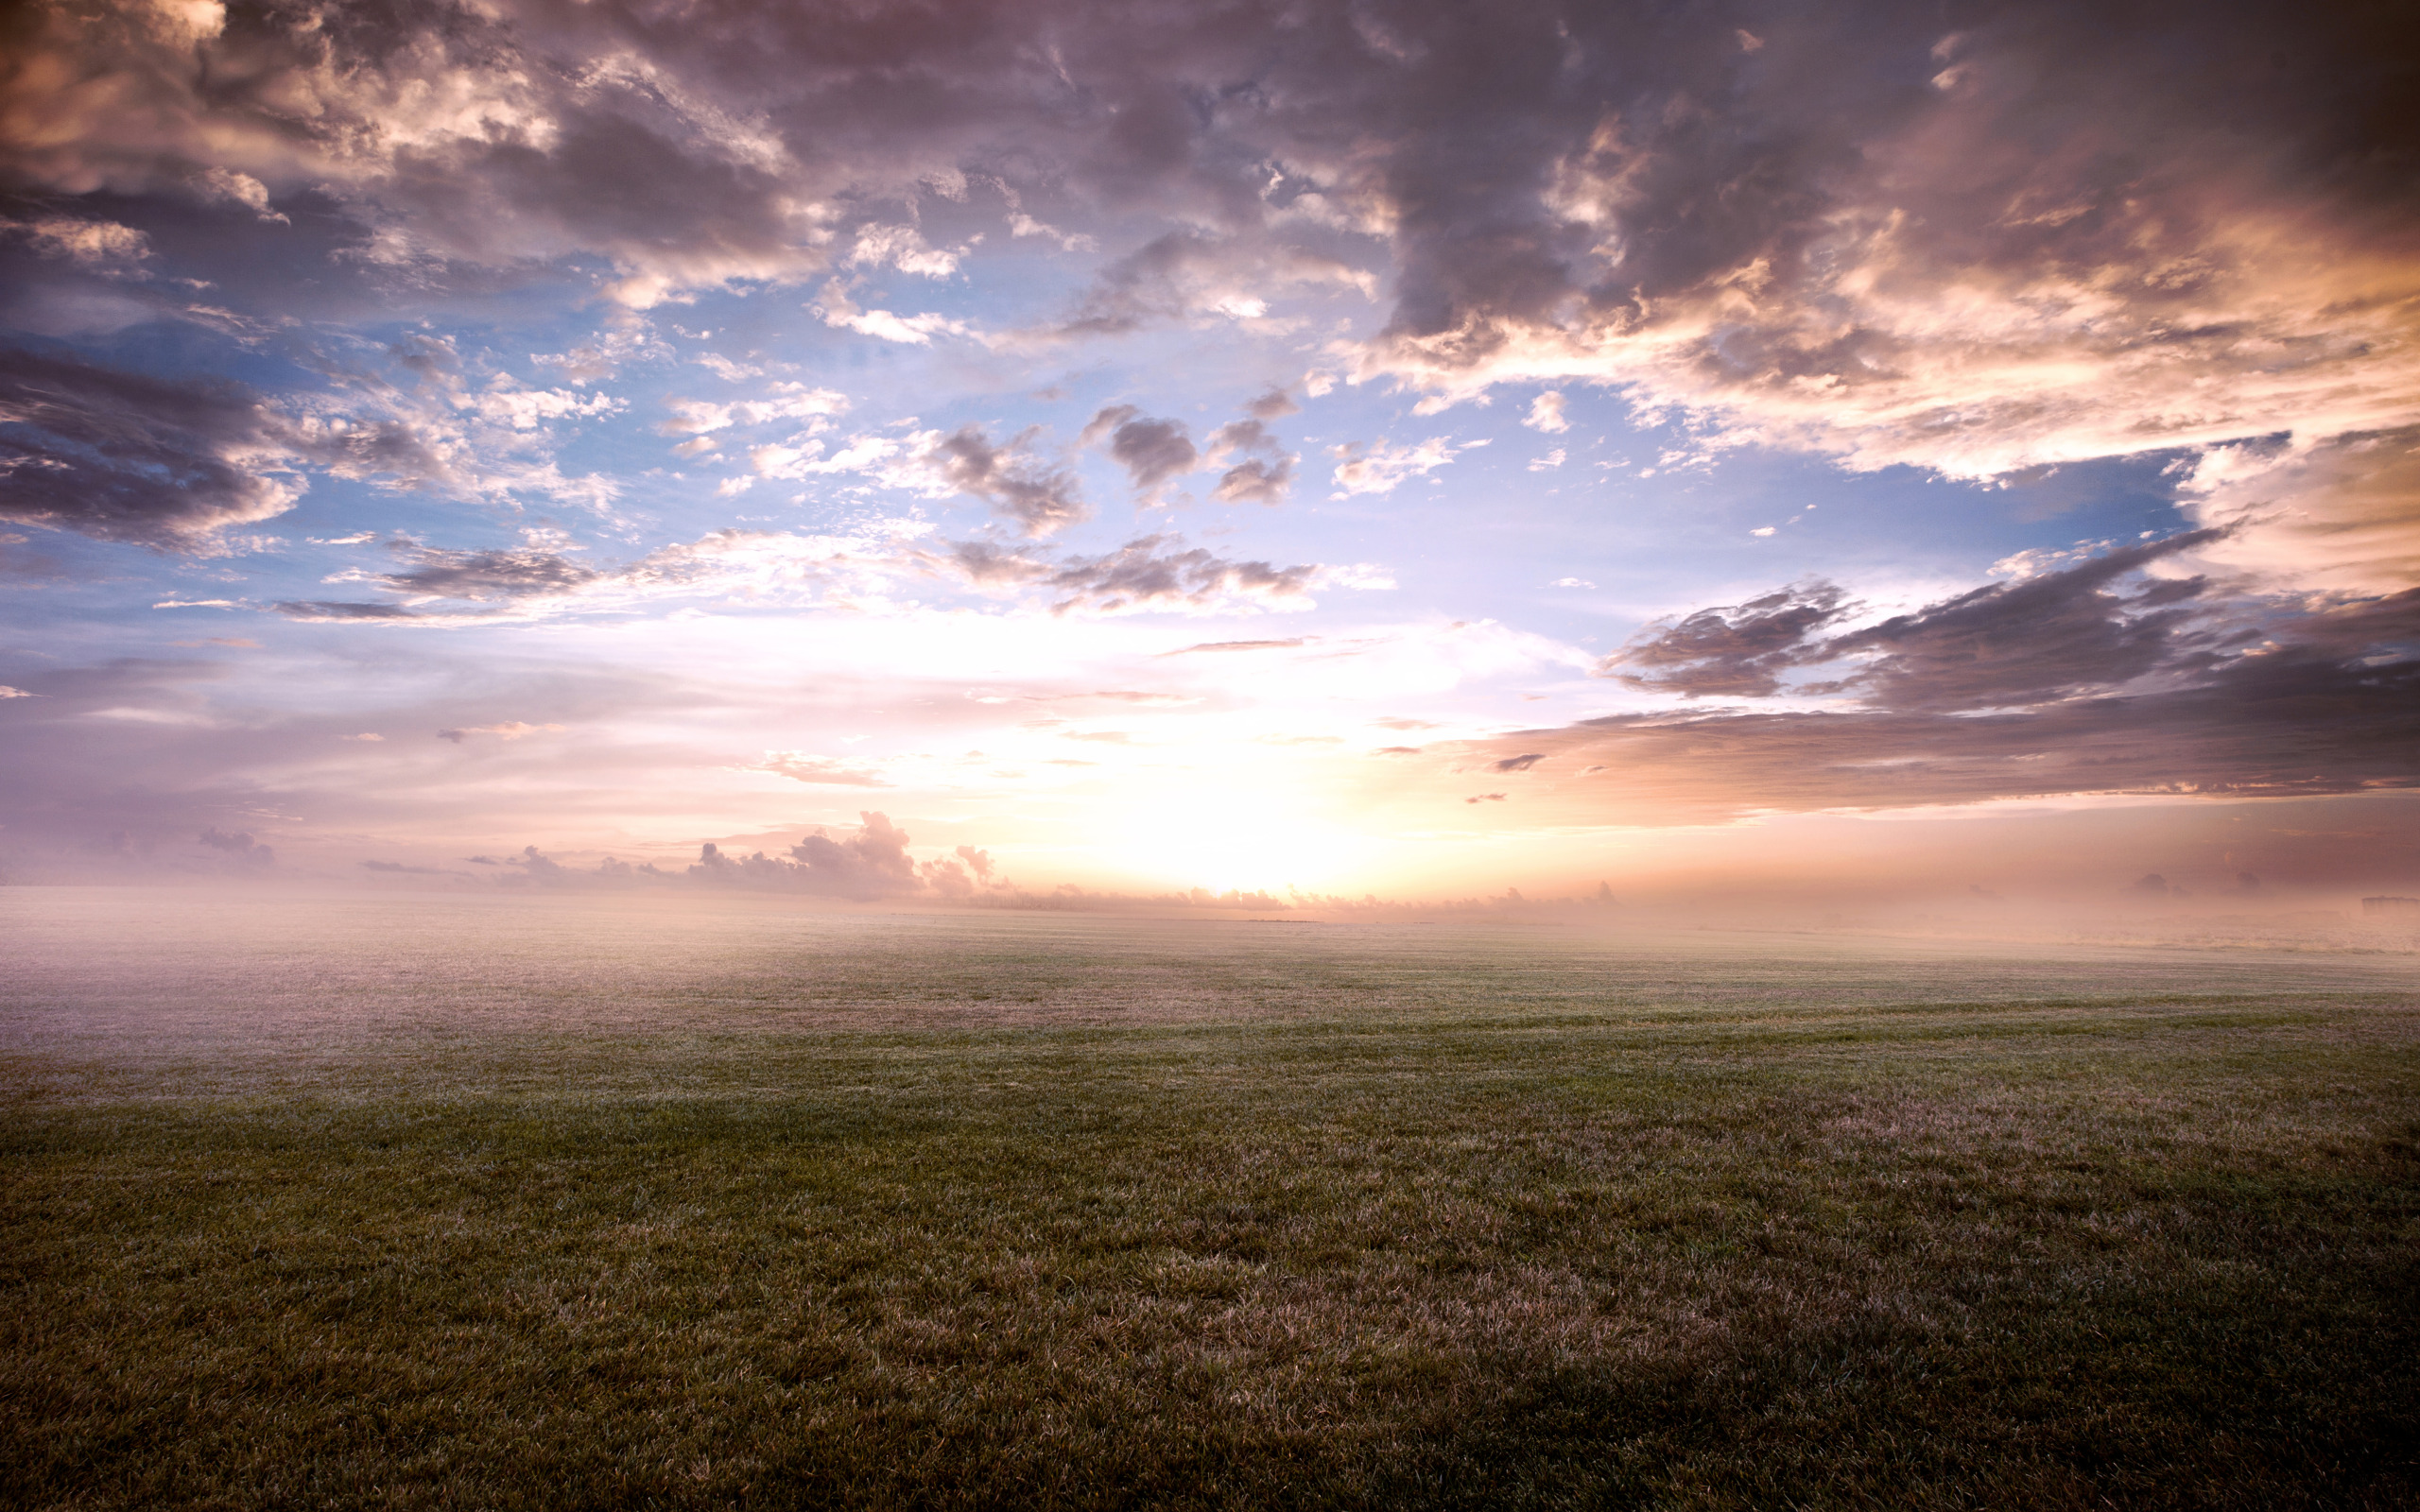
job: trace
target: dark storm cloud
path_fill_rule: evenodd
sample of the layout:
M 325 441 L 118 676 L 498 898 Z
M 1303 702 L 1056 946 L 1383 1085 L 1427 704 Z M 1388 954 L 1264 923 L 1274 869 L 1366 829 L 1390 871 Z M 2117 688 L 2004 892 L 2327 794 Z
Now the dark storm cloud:
M 1028 438 L 1023 436 L 995 446 L 979 426 L 969 424 L 936 442 L 927 458 L 937 476 L 953 488 L 984 500 L 1000 515 L 1015 521 L 1027 537 L 1042 537 L 1087 518 L 1090 512 L 1073 474 L 1062 468 L 1053 468 L 1024 455 Z
M 1106 438 L 1110 455 L 1125 470 L 1137 491 L 1150 494 L 1169 479 L 1190 471 L 1200 456 L 1182 421 L 1144 417 L 1133 404 L 1105 406 L 1088 422 L 1079 440 L 1087 446 Z

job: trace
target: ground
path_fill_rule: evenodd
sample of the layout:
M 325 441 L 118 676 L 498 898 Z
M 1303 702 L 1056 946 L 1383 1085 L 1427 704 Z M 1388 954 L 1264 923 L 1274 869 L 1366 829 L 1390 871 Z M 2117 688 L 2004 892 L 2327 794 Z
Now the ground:
M 1724 932 L 805 914 L 794 906 L 285 900 L 0 888 L 20 967 L 0 979 L 0 1499 L 14 1506 L 922 1506 L 2392 1507 L 2420 1501 L 2420 1000 L 2410 957 L 1976 945 Z

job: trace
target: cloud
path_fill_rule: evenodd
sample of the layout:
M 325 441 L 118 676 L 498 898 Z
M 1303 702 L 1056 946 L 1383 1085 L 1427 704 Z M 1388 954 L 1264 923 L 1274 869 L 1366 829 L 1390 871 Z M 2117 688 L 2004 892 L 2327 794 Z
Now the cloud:
M 767 772 L 807 783 L 873 787 L 882 787 L 893 785 L 876 773 L 837 760 L 798 751 L 767 751 L 763 762 L 740 769 Z
M 270 518 L 290 507 L 303 488 L 290 471 L 295 455 L 290 425 L 250 390 L 226 380 L 167 380 L 28 352 L 10 352 L 0 364 L 0 518 L 173 551 L 207 551 L 216 531 Z
M 932 474 L 954 490 L 983 499 L 999 514 L 1016 523 L 1028 538 L 1045 537 L 1090 516 L 1073 473 L 1037 462 L 1025 455 L 1031 432 L 994 446 L 980 427 L 971 424 L 929 441 L 920 456 Z
M 2199 524 L 2230 531 L 2200 553 L 2200 559 L 2248 576 L 2313 590 L 2374 593 L 2420 583 L 2420 427 L 2321 438 L 2303 436 L 2267 438 L 2210 448 L 2176 470 L 2181 502 Z
M 1497 760 L 1491 764 L 1493 770 L 1501 773 L 1526 771 L 1545 759 L 1545 754 L 1532 752 L 1520 754 Z
M 1254 319 L 1266 315 L 1268 293 L 1278 287 L 1326 284 L 1371 290 L 1374 283 L 1367 273 L 1336 257 L 1304 248 L 1288 246 L 1258 233 L 1257 216 L 1238 216 L 1222 232 L 1187 228 L 1167 232 L 1102 268 L 1067 319 L 1038 334 L 1060 338 L 1123 335 L 1182 318 L 1196 312 L 1213 312 L 1227 318 Z
M 895 268 L 900 271 L 933 278 L 943 278 L 957 272 L 961 252 L 930 249 L 912 226 L 872 224 L 858 229 L 848 261 L 854 266 Z
M 225 833 L 212 826 L 197 836 L 198 843 L 229 855 L 248 866 L 266 867 L 275 864 L 275 852 L 268 845 L 258 843 L 249 832 Z
M 737 425 L 754 425 L 780 420 L 816 420 L 843 413 L 850 407 L 846 396 L 830 388 L 809 388 L 797 383 L 784 382 L 770 386 L 768 398 L 725 403 L 679 398 L 665 401 L 673 417 L 660 426 L 666 434 L 698 437 Z
M 531 734 L 560 732 L 565 728 L 559 724 L 531 724 L 520 721 L 506 721 L 495 724 L 441 729 L 436 732 L 438 738 L 458 745 L 476 735 L 493 735 L 509 743 Z
M 906 850 L 911 837 L 878 812 L 861 812 L 859 830 L 838 839 L 819 826 L 781 857 L 769 857 L 759 851 L 744 858 L 728 854 L 710 842 L 701 848 L 700 861 L 686 870 L 690 879 L 717 885 L 763 888 L 866 901 L 918 892 L 925 885 L 917 865 Z
M 1264 561 L 1238 561 L 1219 557 L 1203 547 L 1184 547 L 1180 538 L 1154 535 L 1139 538 L 1110 553 L 1067 560 L 1039 581 L 1057 596 L 1054 612 L 1116 613 L 1143 610 L 1172 610 L 1195 613 L 1226 612 L 1255 609 L 1299 609 L 1312 607 L 1307 593 L 1322 580 L 1322 569 L 1315 564 L 1279 568 Z
M 488 601 L 574 593 L 605 578 L 604 572 L 571 561 L 558 552 L 538 549 L 445 550 L 410 543 L 395 548 L 413 566 L 407 571 L 375 576 L 373 580 L 416 604 L 440 599 Z
M 1601 670 L 1634 687 L 1679 693 L 1691 698 L 1708 696 L 1766 696 L 1780 690 L 1779 674 L 1800 663 L 1809 633 L 1835 622 L 1848 612 L 1846 594 L 1833 584 L 1816 583 L 1774 592 L 1738 605 L 1699 610 L 1675 623 L 1654 627 L 1601 663 Z
M 1359 370 L 1461 396 L 1497 383 L 1594 383 L 1703 427 L 1707 444 L 1806 447 L 1859 469 L 1909 463 L 1968 478 L 2091 455 L 2400 434 L 2420 425 L 2420 275 L 2405 246 L 2413 181 L 2399 113 L 2411 24 L 2394 7 L 2233 10 L 2220 26 L 2171 8 L 2048 3 L 1978 15 L 1953 35 L 1924 7 L 1864 7 L 1775 22 L 1720 5 L 1641 24 L 1628 9 L 1531 0 L 1476 18 L 1429 5 L 1392 13 L 1145 10 L 1110 17 L 1055 3 L 962 8 L 945 26 L 890 6 L 781 14 L 716 0 L 666 29 L 633 11 L 502 1 L 427 13 L 137 8 L 100 23 L 59 8 L 34 11 L 11 40 L 9 176 L 37 194 L 240 213 L 230 264 L 305 229 L 261 222 L 306 196 L 347 231 L 331 248 L 379 288 L 441 288 L 602 266 L 607 294 L 637 308 L 733 281 L 794 282 L 848 268 L 950 278 L 972 266 L 973 241 L 927 242 L 924 206 L 966 215 L 989 194 L 1013 234 L 1081 249 L 1088 232 L 1044 225 L 1026 201 L 1126 239 L 1053 332 L 1078 337 L 1190 318 L 1260 320 L 1284 290 L 1390 286 L 1385 331 L 1358 352 Z M 2325 465 L 2291 478 L 2299 497 L 2236 538 L 2252 561 L 2272 536 L 2374 591 L 2406 584 L 2416 528 Z M 130 266 L 144 226 L 89 219 L 42 244 Z M 934 340 L 945 318 L 826 305 L 826 317 L 889 341 Z M 2360 583 L 2363 533 L 2390 545 Z
M 346 571 L 330 580 L 370 584 L 399 596 L 395 601 L 289 600 L 270 606 L 277 613 L 302 621 L 375 623 L 428 628 L 486 625 L 612 610 L 674 598 L 805 603 L 846 601 L 860 611 L 880 609 L 900 590 L 939 579 L 994 598 L 1020 599 L 1055 614 L 1160 611 L 1193 613 L 1294 610 L 1310 607 L 1309 591 L 1322 586 L 1371 590 L 1394 586 L 1383 570 L 1367 564 L 1274 566 L 1269 562 L 1230 558 L 1167 535 L 1140 537 L 1109 553 L 1068 556 L 986 541 L 941 540 L 917 522 L 891 521 L 856 536 L 819 536 L 729 528 L 625 562 L 590 566 L 549 545 L 458 552 L 399 540 L 389 545 L 406 565 L 395 572 Z
M 1466 443 L 1460 448 L 1440 438 L 1431 438 L 1411 448 L 1382 440 L 1373 444 L 1352 443 L 1335 448 L 1331 454 L 1340 459 L 1332 473 L 1339 489 L 1331 497 L 1340 498 L 1361 494 L 1387 494 L 1408 477 L 1424 475 L 1451 462 L 1459 452 L 1485 442 Z
M 828 325 L 898 344 L 928 345 L 936 335 L 977 335 L 976 330 L 965 322 L 935 314 L 903 317 L 887 310 L 865 310 L 855 303 L 838 280 L 827 283 L 819 301 L 809 308 Z
M 1867 808 L 2087 793 L 2275 797 L 2420 786 L 2420 590 L 2342 603 L 2205 603 L 2202 580 L 2128 576 L 2193 549 L 2202 531 L 1970 593 L 1857 628 L 1836 628 L 1854 610 L 1830 585 L 1805 585 L 1665 626 L 1607 662 L 1634 686 L 1698 696 L 1761 697 L 1787 691 L 1852 696 L 1862 708 L 1813 712 L 1619 714 L 1505 738 L 1519 753 L 1599 765 L 1620 778 L 1600 800 L 1634 816 L 1691 816 L 1762 809 Z M 1785 689 L 1779 675 L 1796 668 L 1832 668 L 1833 679 Z
M 2420 785 L 2420 662 L 2406 659 L 2375 666 L 2290 653 L 2245 660 L 2198 687 L 2137 696 L 2066 700 L 2019 712 L 1986 714 L 1897 712 L 1617 715 L 1517 737 L 1563 760 L 1600 765 L 1612 775 L 1594 778 L 1587 810 L 1599 819 L 1674 824 L 1762 810 L 1875 809 L 2101 793 L 2241 798 L 2334 794 Z
M 1240 452 L 1246 458 L 1225 468 L 1212 494 L 1222 503 L 1273 505 L 1283 501 L 1290 488 L 1298 456 L 1287 452 L 1255 413 L 1254 417 L 1224 424 L 1211 434 L 1205 449 L 1205 459 L 1215 467 Z
M 139 230 L 110 221 L 46 215 L 26 222 L 0 218 L 0 231 L 20 235 L 38 255 L 67 260 L 86 267 L 97 269 L 123 268 L 152 256 L 147 235 Z
M 1703 610 L 1651 630 L 1605 661 L 1601 668 L 1633 687 L 1700 696 L 1767 696 L 1782 691 L 1782 675 L 1797 669 L 1850 663 L 1838 678 L 1806 684 L 1802 692 L 1854 692 L 1881 708 L 1958 710 L 2031 705 L 2116 688 L 2157 673 L 2171 677 L 2196 676 L 2244 651 L 2246 632 L 2223 620 L 2203 624 L 2204 579 L 2147 579 L 2128 594 L 2109 592 L 2120 579 L 2223 538 L 2206 529 L 2095 556 L 2073 567 L 1985 587 L 1868 627 L 1826 637 L 1822 633 L 1855 612 L 1842 591 L 1827 583 L 1800 584 L 1734 607 Z
M 1199 644 L 1160 654 L 1164 656 L 1172 656 L 1209 652 L 1241 652 L 1299 647 L 1308 643 L 1309 638 L 1297 638 L 1234 641 Z
M 401 605 L 350 601 L 305 600 L 276 601 L 272 606 L 275 611 L 288 618 L 305 622 L 322 623 L 354 621 L 409 621 L 424 618 L 411 610 Z
M 1596 381 L 1650 409 L 1692 417 L 1710 443 L 1811 449 L 1861 471 L 1908 463 L 1971 479 L 2066 460 L 2232 443 L 2283 434 L 2316 439 L 2409 429 L 2420 421 L 2420 270 L 2402 241 L 2412 209 L 2397 68 L 2415 40 L 2408 16 L 2343 10 L 2308 30 L 2282 10 L 2233 11 L 2220 29 L 2159 9 L 2050 5 L 2001 11 L 1945 37 L 1919 11 L 1859 10 L 1760 28 L 1761 48 L 1742 50 L 1719 9 L 1662 29 L 1634 68 L 1621 55 L 1640 45 L 1618 14 L 1546 7 L 1504 14 L 1505 36 L 1481 52 L 1433 27 L 1400 85 L 1406 113 L 1470 88 L 1429 130 L 1408 132 L 1367 171 L 1397 231 L 1397 305 L 1362 366 L 1454 396 L 1503 382 Z M 2380 519 L 2316 488 L 2289 541 Z M 1478 140 L 1484 167 L 1448 146 Z M 2410 511 L 2394 554 L 2410 557 Z
M 1536 396 L 1522 422 L 1525 426 L 1544 433 L 1564 433 L 1570 428 L 1564 415 L 1564 396 L 1559 391 L 1548 390 Z
M 1092 418 L 1080 437 L 1080 445 L 1091 445 L 1106 437 L 1111 456 L 1125 470 L 1137 492 L 1154 497 L 1161 484 L 1192 470 L 1200 456 L 1182 421 L 1143 417 L 1133 405 L 1120 404 L 1104 407 Z
M 498 384 L 473 393 L 450 377 L 421 395 L 363 373 L 339 373 L 337 390 L 287 395 L 275 403 L 229 379 L 192 380 L 127 371 L 72 358 L 15 351 L 0 367 L 0 518 L 194 555 L 221 554 L 225 530 L 282 514 L 305 491 L 304 469 L 392 489 L 430 490 L 501 502 L 529 491 L 596 507 L 609 502 L 615 486 L 607 478 L 564 478 L 549 460 L 533 460 L 549 421 L 611 414 L 620 400 Z M 409 361 L 425 352 L 399 348 Z

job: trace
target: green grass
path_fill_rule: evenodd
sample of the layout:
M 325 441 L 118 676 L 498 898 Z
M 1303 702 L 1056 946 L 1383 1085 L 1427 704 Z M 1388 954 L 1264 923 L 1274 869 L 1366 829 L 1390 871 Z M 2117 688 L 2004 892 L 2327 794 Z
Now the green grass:
M 1542 933 L 1281 931 L 1012 920 L 590 924 L 549 913 L 461 945 L 326 946 L 194 926 L 147 951 L 46 934 L 8 998 L 0 1089 L 0 1499 L 12 1506 L 930 1506 L 2387 1507 L 2420 1503 L 2420 1005 L 2393 969 L 2100 955 L 2050 962 L 1946 952 L 1611 945 Z

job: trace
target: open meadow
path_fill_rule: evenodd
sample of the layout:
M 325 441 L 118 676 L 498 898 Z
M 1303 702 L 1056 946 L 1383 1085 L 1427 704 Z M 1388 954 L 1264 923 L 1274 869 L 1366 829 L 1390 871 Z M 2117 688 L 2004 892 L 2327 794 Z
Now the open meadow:
M 2411 955 L 1980 945 L 1704 931 L 1667 935 L 1468 923 L 1287 925 L 1065 916 L 819 914 L 774 902 L 320 897 L 0 888 L 0 1502 L 14 1507 L 1258 1506 L 2394 1507 L 2420 1504 L 2420 994 Z

